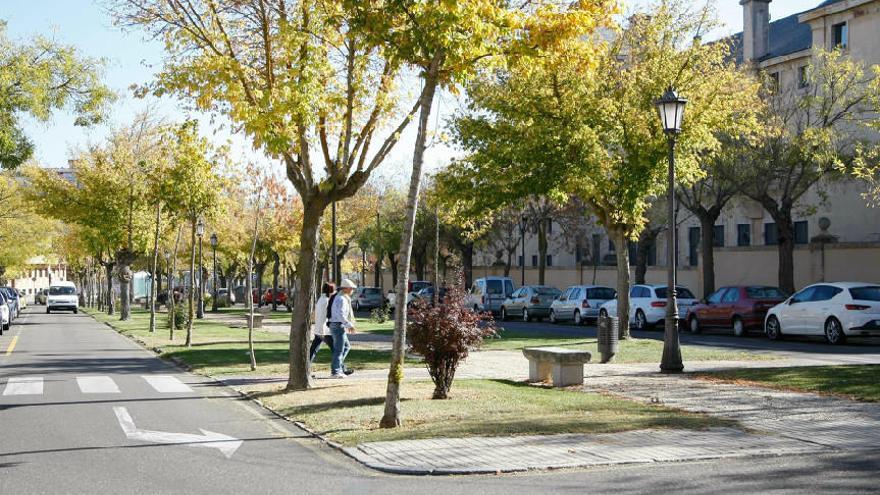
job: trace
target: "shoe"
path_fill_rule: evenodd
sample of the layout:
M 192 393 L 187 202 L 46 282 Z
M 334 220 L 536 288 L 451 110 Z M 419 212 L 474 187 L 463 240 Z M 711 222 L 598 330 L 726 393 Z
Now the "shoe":
M 350 375 L 354 373 L 354 370 L 349 368 L 344 368 L 344 372 L 343 370 L 344 375 Z
M 331 374 L 330 378 L 333 379 L 345 379 L 346 377 L 347 376 L 341 373 L 333 373 L 335 374 Z

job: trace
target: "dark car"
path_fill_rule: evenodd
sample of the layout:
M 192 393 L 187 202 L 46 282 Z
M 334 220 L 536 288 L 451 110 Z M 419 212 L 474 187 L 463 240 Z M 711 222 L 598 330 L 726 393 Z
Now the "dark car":
M 762 328 L 766 314 L 769 309 L 785 300 L 787 296 L 777 287 L 754 285 L 756 286 L 729 286 L 720 288 L 690 308 L 686 318 L 688 329 L 693 333 L 698 333 L 704 328 L 712 327 L 733 328 L 734 335 L 743 336 L 748 329 L 757 328 Z
M 422 300 L 429 304 L 433 304 L 434 292 L 434 286 L 430 286 L 422 289 L 415 293 L 413 300 L 408 304 L 413 305 L 417 301 Z M 446 296 L 447 288 L 441 287 L 439 290 L 437 297 L 440 304 L 443 304 Z

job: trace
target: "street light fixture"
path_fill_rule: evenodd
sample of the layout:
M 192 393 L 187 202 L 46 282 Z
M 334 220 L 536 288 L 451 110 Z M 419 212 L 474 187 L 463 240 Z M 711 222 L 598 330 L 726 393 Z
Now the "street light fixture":
M 203 259 L 202 252 L 202 240 L 205 229 L 204 220 L 200 217 L 197 222 L 196 227 L 196 234 L 198 237 L 198 281 L 197 304 L 197 310 L 196 319 L 204 319 L 203 294 L 202 279 L 203 281 L 202 266 Z M 196 283 L 192 283 L 194 290 Z
M 677 249 L 674 188 L 675 184 L 675 144 L 677 135 L 681 132 L 682 121 L 687 99 L 680 97 L 670 85 L 659 100 L 655 101 L 668 144 L 668 187 L 667 191 L 668 213 L 668 279 L 665 326 L 663 353 L 660 368 L 662 373 L 680 373 L 683 369 L 678 330 L 678 311 L 676 297 L 677 274 L 676 259 Z
M 211 311 L 215 313 L 218 311 L 218 301 L 217 278 L 217 271 L 216 248 L 218 244 L 218 238 L 216 233 L 212 233 L 210 239 L 210 243 L 212 247 L 213 255 L 213 266 L 212 289 L 212 307 Z

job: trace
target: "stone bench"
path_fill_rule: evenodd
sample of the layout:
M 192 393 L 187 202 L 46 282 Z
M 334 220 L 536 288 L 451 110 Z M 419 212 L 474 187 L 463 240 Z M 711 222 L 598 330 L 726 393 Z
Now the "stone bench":
M 584 384 L 584 364 L 590 361 L 592 355 L 588 351 L 569 349 L 557 347 L 535 347 L 523 349 L 523 354 L 529 361 L 529 382 L 552 382 L 555 387 L 561 387 Z
M 256 311 L 253 316 L 253 328 L 262 328 L 263 320 L 265 315 Z M 250 317 L 249 313 L 244 315 L 245 325 L 246 329 L 249 325 L 250 321 Z

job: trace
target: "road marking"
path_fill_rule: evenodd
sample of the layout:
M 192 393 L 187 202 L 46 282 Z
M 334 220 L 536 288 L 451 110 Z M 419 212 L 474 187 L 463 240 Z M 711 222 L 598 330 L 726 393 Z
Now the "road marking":
M 15 335 L 12 339 L 6 351 L 6 355 L 9 356 L 13 351 L 17 343 L 19 336 Z
M 170 375 L 143 375 L 142 378 L 148 382 L 155 390 L 161 393 L 177 393 L 192 392 L 192 389 L 187 385 L 175 377 Z
M 97 394 L 120 393 L 120 391 L 113 379 L 107 376 L 86 376 L 82 377 L 76 377 L 77 383 L 82 393 L 91 394 Z
M 8 382 L 3 394 L 4 396 L 17 395 L 43 395 L 43 377 L 33 376 L 29 377 L 15 377 L 9 378 Z
M 201 429 L 201 435 L 193 434 L 155 431 L 138 429 L 130 415 L 125 407 L 113 407 L 114 411 L 122 429 L 128 439 L 151 443 L 174 444 L 195 447 L 216 448 L 227 458 L 231 458 L 244 441 L 226 435 Z

